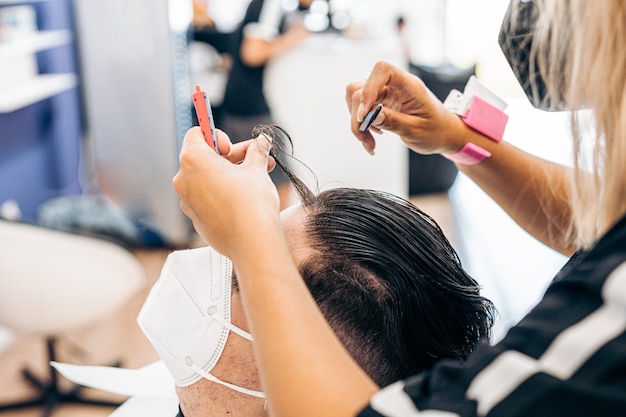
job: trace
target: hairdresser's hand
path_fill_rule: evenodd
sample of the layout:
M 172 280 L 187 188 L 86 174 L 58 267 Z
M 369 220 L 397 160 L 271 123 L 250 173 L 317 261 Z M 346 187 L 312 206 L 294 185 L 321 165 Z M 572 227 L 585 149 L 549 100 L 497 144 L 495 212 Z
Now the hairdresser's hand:
M 346 101 L 351 114 L 351 127 L 354 134 L 362 143 L 365 149 L 373 154 L 376 142 L 369 130 L 380 133 L 384 130 L 389 130 L 399 135 L 409 148 L 419 153 L 428 154 L 455 151 L 464 145 L 463 135 L 467 130 L 460 118 L 443 107 L 442 103 L 433 95 L 419 78 L 386 62 L 377 62 L 366 82 L 356 82 L 348 85 L 346 91 Z M 368 131 L 360 132 L 358 128 L 368 111 L 378 103 L 382 103 L 384 107 Z
M 244 250 L 254 240 L 262 239 L 265 228 L 280 227 L 278 195 L 276 189 L 267 173 L 274 165 L 273 159 L 269 157 L 270 142 L 264 135 L 232 146 L 225 132 L 217 131 L 220 150 L 231 149 L 224 157 L 214 152 L 206 143 L 199 128 L 195 127 L 189 130 L 185 137 L 180 156 L 180 168 L 173 181 L 174 188 L 180 197 L 182 210 L 193 221 L 196 232 L 214 248 L 231 259 L 235 258 L 238 250 Z

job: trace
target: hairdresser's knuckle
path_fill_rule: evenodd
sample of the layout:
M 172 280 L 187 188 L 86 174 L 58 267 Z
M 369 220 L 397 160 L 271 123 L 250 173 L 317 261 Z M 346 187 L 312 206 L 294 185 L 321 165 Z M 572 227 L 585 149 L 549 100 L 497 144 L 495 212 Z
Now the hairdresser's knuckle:
M 399 122 L 397 118 L 391 117 L 385 117 L 380 127 L 386 129 L 386 130 L 395 131 L 399 129 L 401 127 Z
M 351 99 L 355 92 L 359 90 L 363 86 L 363 82 L 350 82 L 346 87 L 346 95 L 347 99 Z
M 380 60 L 376 62 L 374 67 L 377 69 L 385 69 L 388 65 L 389 64 L 385 61 Z
M 181 152 L 179 159 L 179 163 L 181 170 L 190 167 L 193 163 L 195 156 L 193 152 Z
M 385 73 L 386 72 L 392 71 L 394 67 L 388 62 L 384 61 L 378 61 L 375 65 L 375 70 L 381 72 Z

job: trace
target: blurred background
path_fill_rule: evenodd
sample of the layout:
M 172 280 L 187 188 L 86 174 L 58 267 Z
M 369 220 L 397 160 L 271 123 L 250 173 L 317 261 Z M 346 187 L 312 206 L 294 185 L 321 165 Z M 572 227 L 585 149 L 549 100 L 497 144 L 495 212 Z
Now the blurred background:
M 196 123 L 190 96 L 196 83 L 206 90 L 214 109 L 218 128 L 224 91 L 232 61 L 232 38 L 250 0 L 0 0 L 0 241 L 10 245 L 2 224 L 22 224 L 105 241 L 125 249 L 147 272 L 140 286 L 130 284 L 119 300 L 130 299 L 125 311 L 117 302 L 96 319 L 101 332 L 84 323 L 53 334 L 73 335 L 74 344 L 109 347 L 105 359 L 122 346 L 119 356 L 134 358 L 137 365 L 148 363 L 135 343 L 142 337 L 119 332 L 121 328 L 134 328 L 136 310 L 169 251 L 200 244 L 189 222 L 180 210 L 170 182 L 177 169 L 177 156 L 184 133 Z M 299 17 L 311 34 L 299 45 L 270 60 L 265 73 L 265 93 L 277 123 L 287 129 L 294 142 L 295 170 L 311 181 L 306 166 L 316 174 L 319 187 L 350 186 L 386 190 L 411 200 L 440 222 L 471 274 L 477 278 L 500 312 L 494 337 L 498 339 L 531 308 L 565 259 L 524 234 L 506 215 L 448 161 L 438 157 L 425 159 L 410 153 L 392 133 L 384 133 L 378 140 L 375 157 L 367 154 L 351 134 L 344 96 L 347 83 L 366 78 L 376 61 L 385 60 L 419 75 L 442 100 L 452 87 L 461 89 L 472 73 L 508 103 L 509 122 L 504 139 L 545 158 L 569 164 L 566 114 L 538 112 L 529 105 L 499 49 L 497 36 L 508 1 L 498 0 L 316 0 Z M 13 367 L 0 366 L 0 392 L 19 383 L 20 373 L 15 348 L 34 333 L 10 325 L 21 312 L 0 301 L 0 358 Z M 41 275 L 21 293 L 12 291 L 26 280 L 16 276 L 0 276 L 0 292 L 33 310 L 31 294 L 47 276 Z M 55 300 L 73 284 L 63 281 L 41 296 Z M 124 287 L 124 273 L 117 272 L 101 285 Z M 296 10 L 298 1 L 280 0 L 284 10 Z M 36 262 L 40 254 L 26 246 L 26 258 Z M 59 256 L 59 269 L 72 261 Z M 45 353 L 36 350 L 35 359 L 44 362 Z M 101 345 L 102 338 L 120 342 Z M 52 331 L 40 330 L 48 339 Z

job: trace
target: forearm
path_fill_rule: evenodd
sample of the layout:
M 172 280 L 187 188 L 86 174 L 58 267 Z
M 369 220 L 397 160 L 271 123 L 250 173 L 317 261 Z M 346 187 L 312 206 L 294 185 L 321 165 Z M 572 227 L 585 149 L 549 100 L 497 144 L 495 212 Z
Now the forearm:
M 377 388 L 343 348 L 319 311 L 293 261 L 280 218 L 278 197 L 275 187 L 267 174 L 270 141 L 264 136 L 234 145 L 223 157 L 216 154 L 206 143 L 199 128 L 195 127 L 188 132 L 182 146 L 179 171 L 172 182 L 181 200 L 181 208 L 192 220 L 197 231 L 213 248 L 229 258 L 233 262 L 248 323 L 254 339 L 255 358 L 261 378 L 262 388 L 268 396 L 270 412 L 274 416 L 353 416 L 366 404 Z M 220 146 L 227 139 L 222 131 L 218 131 Z
M 268 396 L 270 412 L 275 416 L 353 416 L 365 405 L 377 387 L 352 359 L 339 342 L 318 309 L 293 262 L 281 229 L 278 225 L 255 233 L 259 238 L 257 244 L 248 240 L 249 250 L 241 250 L 234 261 L 249 324 L 255 338 L 254 347 L 264 389 Z
M 459 169 L 466 174 L 490 196 L 496 203 L 500 205 L 511 218 L 530 234 L 540 241 L 559 252 L 570 256 L 576 249 L 573 242 L 566 241 L 566 233 L 571 215 L 569 199 L 569 182 L 570 168 L 547 161 L 529 154 L 506 142 L 496 143 L 471 130 L 468 139 L 491 152 L 491 157 L 476 165 L 458 165 Z
M 254 67 L 264 65 L 272 58 L 290 49 L 294 46 L 302 41 L 306 34 L 295 30 L 286 33 L 280 36 L 271 42 L 262 39 L 252 38 L 245 38 L 242 43 L 240 53 L 243 61 L 246 65 Z
M 346 87 L 346 100 L 352 115 L 351 130 L 371 154 L 374 150 L 376 141 L 369 131 L 361 132 L 358 128 L 367 110 L 377 103 L 381 103 L 385 106 L 372 125 L 374 131 L 388 130 L 398 134 L 409 147 L 418 153 L 427 154 L 456 152 L 469 141 L 489 151 L 492 156 L 473 166 L 459 166 L 460 170 L 469 176 L 523 228 L 533 236 L 561 253 L 572 254 L 576 249 L 573 243 L 566 238 L 571 216 L 571 207 L 569 201 L 569 177 L 571 169 L 535 157 L 505 142 L 497 143 L 465 125 L 459 117 L 445 108 L 420 79 L 404 70 L 385 62 L 378 62 L 365 82 L 353 82 Z

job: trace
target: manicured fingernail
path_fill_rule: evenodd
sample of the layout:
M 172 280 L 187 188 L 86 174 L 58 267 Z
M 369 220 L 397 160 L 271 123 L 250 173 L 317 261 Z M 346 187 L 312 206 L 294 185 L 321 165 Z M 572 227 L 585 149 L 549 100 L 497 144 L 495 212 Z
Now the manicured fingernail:
M 256 139 L 257 143 L 259 143 L 262 148 L 268 150 L 266 151 L 270 151 L 273 145 L 273 141 L 270 135 L 260 134 Z
M 373 156 L 375 154 L 374 150 L 368 142 L 362 142 L 362 145 L 365 150 L 371 155 Z

